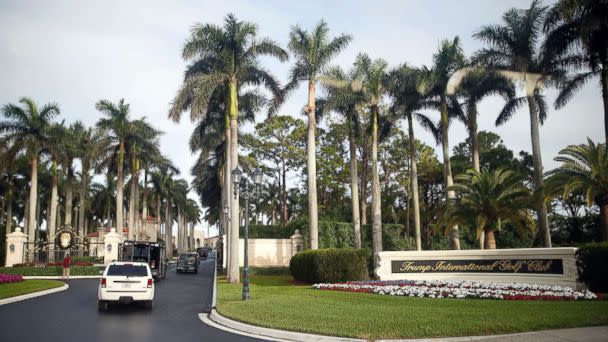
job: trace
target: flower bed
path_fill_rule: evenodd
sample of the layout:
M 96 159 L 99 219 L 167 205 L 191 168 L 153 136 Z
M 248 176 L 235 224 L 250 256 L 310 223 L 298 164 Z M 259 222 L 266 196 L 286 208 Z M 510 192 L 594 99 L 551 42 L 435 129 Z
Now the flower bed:
M 500 299 L 505 300 L 597 300 L 597 295 L 587 290 L 581 291 L 576 291 L 568 287 L 519 283 L 501 283 L 453 280 L 449 281 L 436 280 L 430 281 L 412 281 L 403 280 L 399 281 L 360 281 L 330 284 L 322 283 L 313 285 L 314 289 L 356 292 L 374 293 L 384 295 L 438 298 Z
M 20 282 L 23 281 L 23 277 L 20 275 L 0 274 L 0 284 L 4 284 Z

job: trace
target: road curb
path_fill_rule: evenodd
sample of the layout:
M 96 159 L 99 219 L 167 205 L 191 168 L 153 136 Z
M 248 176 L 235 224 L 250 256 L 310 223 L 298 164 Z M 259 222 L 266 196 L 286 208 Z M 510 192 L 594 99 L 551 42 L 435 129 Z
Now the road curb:
M 0 300 L 0 305 L 3 305 L 11 303 L 25 300 L 54 293 L 64 291 L 70 288 L 68 284 L 64 284 L 64 285 L 59 287 L 41 291 L 26 294 L 8 298 Z
M 101 275 L 88 275 L 86 276 L 70 276 L 69 279 L 65 279 L 61 276 L 23 276 L 23 279 L 41 279 L 62 280 L 83 279 L 97 279 L 101 278 Z
M 366 340 L 340 337 L 327 336 L 304 333 L 266 328 L 235 321 L 225 317 L 219 314 L 216 309 L 212 309 L 207 318 L 204 314 L 199 314 L 199 319 L 207 324 L 226 331 L 242 335 L 264 339 L 270 339 L 274 341 L 294 341 L 305 342 L 319 341 L 360 342 L 366 342 Z M 209 324 L 208 320 L 216 324 L 215 325 Z

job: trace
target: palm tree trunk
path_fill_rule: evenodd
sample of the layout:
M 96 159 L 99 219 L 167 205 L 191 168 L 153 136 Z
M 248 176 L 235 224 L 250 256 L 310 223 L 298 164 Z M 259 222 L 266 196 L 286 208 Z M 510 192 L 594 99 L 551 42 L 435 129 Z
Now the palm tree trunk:
M 309 230 L 310 248 L 314 250 L 318 249 L 318 212 L 317 197 L 316 174 L 316 141 L 315 137 L 316 129 L 315 106 L 315 85 L 314 80 L 309 80 L 308 103 L 307 109 L 308 113 L 307 150 L 307 166 L 308 204 Z
M 411 112 L 407 112 L 408 126 L 408 136 L 409 140 L 410 160 L 410 168 L 411 172 L 410 177 L 413 209 L 414 213 L 415 233 L 416 248 L 418 251 L 422 250 L 421 241 L 421 233 L 420 212 L 419 207 L 418 186 L 417 171 L 416 150 L 414 140 L 414 133 L 413 129 L 412 116 Z
M 131 176 L 130 183 L 128 211 L 128 220 L 129 234 L 129 238 L 136 241 L 136 236 L 137 234 L 135 224 L 135 210 L 136 212 L 135 203 L 135 190 L 136 182 L 135 177 L 135 172 L 132 172 Z
M 485 249 L 492 249 L 490 250 L 496 249 L 496 243 L 495 238 L 494 231 L 489 229 L 485 229 L 485 237 L 486 235 L 485 244 Z
M 156 207 L 156 221 L 158 222 L 157 237 L 157 238 L 162 236 L 161 225 L 161 200 L 160 196 L 157 196 Z
M 282 161 L 281 180 L 281 188 L 280 192 L 281 196 L 281 223 L 284 227 L 287 224 L 288 216 L 287 200 L 286 187 L 286 173 L 285 160 Z
M 600 210 L 600 228 L 602 232 L 602 237 L 603 241 L 608 241 L 608 194 L 604 194 L 603 196 L 599 196 L 596 199 L 596 203 Z
M 449 206 L 455 198 L 455 192 L 452 190 L 448 190 L 453 184 L 453 180 L 449 155 L 448 128 L 448 119 L 447 104 L 445 96 L 441 95 L 441 111 L 442 147 L 444 166 L 444 173 L 448 204 Z M 460 244 L 458 230 L 458 225 L 455 225 L 450 228 L 450 241 L 453 249 L 460 250 Z
M 140 221 L 141 223 L 141 230 L 145 233 L 147 227 L 148 217 L 148 201 L 147 196 L 148 198 L 147 177 L 147 167 L 145 167 L 144 170 L 144 180 L 143 189 L 142 208 L 142 212 Z
M 360 185 L 361 191 L 361 225 L 367 225 L 367 205 L 368 191 L 367 193 L 368 187 L 367 188 L 368 180 L 368 158 L 367 153 L 363 156 L 361 165 L 362 169 L 361 176 L 361 181 Z
M 231 206 L 230 204 L 231 218 L 230 223 L 231 227 L 230 244 L 230 283 L 240 283 L 239 254 L 239 203 L 238 186 L 236 186 L 237 196 L 230 196 Z M 231 142 L 230 151 L 230 162 L 233 170 L 238 168 L 238 104 L 237 83 L 235 79 L 230 82 L 230 94 L 229 98 L 230 102 L 229 110 L 230 118 L 230 138 Z
M 374 268 L 379 266 L 379 254 L 382 250 L 382 233 L 381 210 L 380 185 L 378 167 L 378 118 L 377 107 L 373 105 L 372 110 L 372 244 L 374 263 Z
M 31 180 L 29 197 L 27 230 L 28 238 L 28 243 L 33 243 L 35 238 L 36 222 L 36 218 L 37 192 L 38 194 L 37 187 L 38 178 L 37 176 L 38 156 L 36 151 L 34 156 L 31 160 Z
M 139 181 L 139 166 L 134 175 L 135 183 L 134 188 L 135 192 L 134 199 L 134 206 L 133 215 L 134 219 L 135 237 L 137 239 L 142 239 L 142 227 L 140 223 L 141 222 L 141 218 L 139 214 L 140 212 L 140 196 Z
M 543 170 L 540 147 L 539 128 L 539 120 L 536 101 L 533 94 L 528 94 L 527 98 L 529 106 L 531 126 L 531 134 L 533 158 L 534 170 L 534 176 L 535 190 L 539 192 L 539 197 L 542 202 L 537 204 L 538 208 L 539 224 L 543 246 L 548 248 L 551 247 L 551 239 L 549 225 L 548 215 L 546 206 L 544 202 L 544 185 Z
M 57 218 L 58 193 L 58 189 L 57 182 L 58 184 L 57 175 L 57 163 L 54 159 L 52 163 L 51 193 L 50 216 L 49 215 L 48 234 L 47 239 L 49 243 L 49 249 L 52 250 L 54 249 L 55 234 Z M 49 256 L 52 257 L 54 253 L 50 253 Z
M 476 105 L 472 104 L 472 107 L 468 117 L 469 125 L 469 132 L 471 144 L 471 149 L 472 163 L 473 169 L 480 173 L 480 156 L 478 139 L 477 124 L 476 117 L 477 119 L 477 110 Z M 479 243 L 479 247 L 483 250 L 485 246 L 484 239 L 485 241 L 485 232 L 483 229 L 480 234 Z
M 603 63 L 601 74 L 602 94 L 604 109 L 604 119 L 605 139 L 605 144 L 608 149 L 608 63 Z
M 117 172 L 116 198 L 116 230 L 122 237 L 123 228 L 124 224 L 123 211 L 123 200 L 124 178 L 123 172 L 124 166 L 124 155 L 125 151 L 123 142 L 121 142 L 119 146 L 119 158 Z
M 65 225 L 72 226 L 73 197 L 73 171 L 71 168 L 71 164 L 67 165 L 66 191 L 65 198 L 66 201 L 65 206 L 66 215 L 65 213 Z
M 176 242 L 177 240 L 177 248 L 178 254 L 183 252 L 183 243 L 182 238 L 183 240 L 183 235 L 182 228 L 183 230 L 182 223 L 182 211 L 180 206 L 178 204 L 177 211 L 177 225 L 178 223 L 177 237 Z
M 79 223 L 79 232 L 82 236 L 86 234 L 85 228 L 86 228 L 85 222 L 86 206 L 86 198 L 88 183 L 88 178 L 89 174 L 88 173 L 89 167 L 88 162 L 82 162 L 82 180 L 80 190 L 80 202 Z
M 169 259 L 171 259 L 173 255 L 172 232 L 172 220 L 170 212 L 170 201 L 169 197 L 167 197 L 165 203 L 165 241 L 167 254 Z
M 224 165 L 225 163 L 224 180 L 223 178 L 224 184 L 222 195 L 223 195 L 223 206 L 228 208 L 228 214 L 224 214 L 223 208 L 220 209 L 224 219 L 224 223 L 225 245 L 222 246 L 225 259 L 226 269 L 226 278 L 228 282 L 230 282 L 231 266 L 231 241 L 230 237 L 231 228 L 230 221 L 231 213 L 230 209 L 232 192 L 231 189 L 231 172 L 232 170 L 230 154 L 231 149 L 230 128 L 230 114 L 228 111 L 225 116 L 226 124 L 226 137 L 225 158 Z
M 350 168 L 351 187 L 352 207 L 352 215 L 354 234 L 354 247 L 357 249 L 361 248 L 361 234 L 359 206 L 358 172 L 357 168 L 356 147 L 355 135 L 350 118 L 347 118 L 348 123 L 349 135 Z
M 12 232 L 12 219 L 13 213 L 12 213 L 13 191 L 13 186 L 12 174 L 9 174 L 8 177 L 7 201 L 6 220 L 6 226 L 5 233 L 8 234 Z

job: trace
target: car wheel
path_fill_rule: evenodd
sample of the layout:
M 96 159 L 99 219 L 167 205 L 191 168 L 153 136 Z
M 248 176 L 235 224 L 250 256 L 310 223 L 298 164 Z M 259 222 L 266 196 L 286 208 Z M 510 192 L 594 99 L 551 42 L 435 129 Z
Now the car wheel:
M 151 300 L 152 301 L 147 301 L 144 303 L 144 307 L 149 310 L 151 310 L 153 307 L 153 301 Z
M 108 310 L 109 304 L 106 302 L 101 302 L 101 300 L 98 304 L 98 310 L 102 312 L 104 312 Z

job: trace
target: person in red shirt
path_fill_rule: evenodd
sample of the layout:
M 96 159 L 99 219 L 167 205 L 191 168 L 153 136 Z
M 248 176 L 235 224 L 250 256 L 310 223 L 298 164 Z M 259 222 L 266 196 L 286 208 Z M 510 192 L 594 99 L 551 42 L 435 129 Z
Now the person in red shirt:
M 63 261 L 63 279 L 69 279 L 70 274 L 71 258 L 69 253 L 67 253 Z

